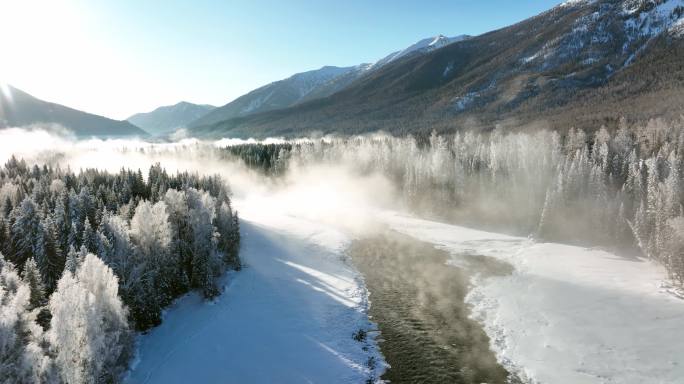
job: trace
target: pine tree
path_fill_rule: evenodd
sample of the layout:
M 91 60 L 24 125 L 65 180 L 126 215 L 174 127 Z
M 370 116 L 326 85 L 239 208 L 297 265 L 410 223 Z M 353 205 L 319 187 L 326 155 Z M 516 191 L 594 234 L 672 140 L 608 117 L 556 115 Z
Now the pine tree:
M 40 246 L 39 241 L 41 229 L 40 222 L 40 214 L 32 198 L 26 197 L 22 202 L 18 208 L 13 225 L 11 230 L 12 242 L 16 247 L 14 250 L 14 254 L 11 259 L 15 265 L 23 266 L 26 260 L 37 254 Z
M 69 240 L 71 229 L 71 221 L 69 217 L 69 208 L 68 210 L 69 197 L 65 187 L 57 197 L 53 214 L 53 221 L 55 229 L 55 238 L 59 248 L 64 254 L 68 249 L 69 245 L 76 245 L 74 244 L 70 244 Z
M 0 217 L 0 253 L 9 254 L 9 248 L 10 238 L 7 224 L 5 218 Z
M 34 258 L 29 258 L 25 264 L 22 274 L 22 279 L 28 286 L 30 290 L 30 300 L 29 311 L 45 305 L 45 290 L 41 276 Z
M 41 230 L 39 242 L 42 248 L 40 255 L 41 259 L 36 258 L 38 266 L 46 286 L 48 292 L 52 292 L 56 286 L 57 280 L 61 277 L 64 267 L 65 261 L 65 257 L 58 240 L 59 236 L 59 231 L 51 217 L 48 214 L 41 223 Z
M 188 208 L 186 195 L 184 192 L 173 189 L 169 189 L 165 194 L 163 200 L 167 205 L 171 230 L 173 234 L 172 238 L 171 253 L 177 262 L 176 279 L 178 286 L 174 288 L 176 292 L 184 292 L 189 286 L 191 271 L 191 263 L 192 255 L 190 246 L 192 241 L 191 232 L 188 221 Z
M 80 232 L 79 232 L 77 224 L 75 221 L 72 221 L 71 224 L 68 234 L 67 244 L 68 248 L 80 248 L 81 241 L 81 237 L 82 233 Z
M 187 192 L 190 209 L 189 212 L 189 220 L 193 235 L 192 250 L 192 265 L 191 282 L 192 286 L 201 289 L 205 297 L 209 298 L 215 296 L 218 292 L 215 282 L 215 277 L 217 263 L 215 259 L 216 255 L 212 248 L 216 238 L 213 225 L 212 226 L 215 200 L 208 193 L 198 191 L 191 187 Z
M 230 238 L 230 245 L 231 247 L 230 252 L 232 257 L 232 261 L 234 266 L 236 270 L 240 270 L 242 265 L 239 257 L 240 243 L 240 229 L 238 212 L 236 210 L 232 219 L 233 222 L 231 227 Z
M 11 200 L 9 196 L 7 196 L 2 207 L 2 216 L 5 218 L 9 217 L 9 216 L 13 209 L 13 205 Z
M 65 263 L 64 272 L 68 271 L 72 273 L 75 273 L 79 266 L 81 262 L 81 253 L 76 251 L 74 247 L 70 246 Z
M 13 264 L 7 260 L 0 253 L 0 320 L 0 372 L 0 381 L 7 383 L 55 383 L 50 375 L 52 366 L 50 357 L 46 355 L 39 344 L 43 336 L 41 327 L 35 323 L 33 314 L 30 309 L 33 296 L 29 285 L 20 278 Z
M 87 217 L 85 221 L 83 233 L 81 237 L 82 239 L 82 245 L 88 252 L 93 253 L 97 253 L 97 239 L 96 234 L 94 230 L 91 225 L 90 221 Z

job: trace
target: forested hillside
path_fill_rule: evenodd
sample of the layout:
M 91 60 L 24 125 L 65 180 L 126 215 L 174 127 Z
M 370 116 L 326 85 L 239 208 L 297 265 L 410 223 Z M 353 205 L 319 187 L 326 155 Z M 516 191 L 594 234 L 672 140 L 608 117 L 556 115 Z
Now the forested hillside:
M 118 381 L 132 354 L 132 330 L 144 330 L 160 323 L 162 309 L 183 293 L 198 288 L 208 299 L 220 293 L 215 280 L 228 268 L 239 268 L 238 248 L 240 243 L 238 217 L 231 207 L 230 192 L 218 176 L 208 177 L 185 173 L 170 175 L 158 165 L 151 167 L 146 181 L 140 171 L 122 170 L 116 174 L 90 169 L 78 173 L 48 166 L 31 166 L 13 157 L 0 171 L 0 357 L 0 381 L 8 383 L 86 383 Z

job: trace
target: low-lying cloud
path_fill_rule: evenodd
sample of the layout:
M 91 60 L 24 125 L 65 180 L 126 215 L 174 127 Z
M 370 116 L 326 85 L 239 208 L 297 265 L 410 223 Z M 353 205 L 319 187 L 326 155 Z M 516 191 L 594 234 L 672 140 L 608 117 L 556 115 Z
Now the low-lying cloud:
M 153 142 L 142 139 L 78 139 L 64 131 L 59 132 L 34 127 L 30 129 L 22 128 L 12 128 L 0 130 L 0 161 L 6 162 L 11 156 L 22 158 L 29 164 L 48 164 L 64 168 L 69 167 L 75 171 L 91 168 L 115 172 L 123 168 L 140 169 L 145 177 L 149 167 L 158 163 L 170 173 L 189 171 L 204 174 L 218 174 L 228 182 L 233 193 L 236 204 L 249 204 L 250 209 L 259 208 L 264 214 L 275 213 L 294 216 L 331 225 L 352 232 L 362 231 L 370 227 L 374 213 L 380 208 L 386 208 L 396 203 L 394 188 L 384 176 L 377 173 L 362 174 L 351 164 L 344 162 L 337 164 L 291 164 L 285 175 L 275 178 L 249 168 L 240 160 L 225 155 L 221 149 L 230 146 L 248 144 L 281 144 L 289 142 L 278 137 L 259 141 L 254 139 L 245 140 L 228 138 L 212 141 L 187 138 L 166 142 Z M 311 143 L 312 139 L 299 139 L 301 143 Z

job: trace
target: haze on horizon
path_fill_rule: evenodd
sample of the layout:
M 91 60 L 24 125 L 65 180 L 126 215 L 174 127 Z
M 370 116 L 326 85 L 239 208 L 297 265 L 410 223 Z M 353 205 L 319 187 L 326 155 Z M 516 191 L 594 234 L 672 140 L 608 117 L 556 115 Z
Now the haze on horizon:
M 299 0 L 287 3 L 271 0 L 223 2 L 207 0 L 160 2 L 57 0 L 1 0 L 0 44 L 3 58 L 0 62 L 0 82 L 9 83 L 39 98 L 115 119 L 125 119 L 132 114 L 183 101 L 220 105 L 265 84 L 326 65 L 348 66 L 375 61 L 389 53 L 407 46 L 422 38 L 442 34 L 452 36 L 464 34 L 476 35 L 511 24 L 541 12 L 557 4 L 559 0 L 535 0 L 522 3 L 496 0 L 483 7 L 476 2 L 463 0 L 438 0 L 427 4 L 415 1 L 380 1 L 369 3 L 359 0 L 342 3 Z

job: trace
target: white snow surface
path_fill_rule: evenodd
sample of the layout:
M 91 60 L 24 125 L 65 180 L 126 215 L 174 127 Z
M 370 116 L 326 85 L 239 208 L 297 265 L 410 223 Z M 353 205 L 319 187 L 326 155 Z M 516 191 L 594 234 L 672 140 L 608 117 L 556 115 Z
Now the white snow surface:
M 559 7 L 568 7 L 593 4 L 597 1 L 595 0 L 567 0 L 560 4 Z
M 184 383 L 188 382 L 255 383 L 362 383 L 370 376 L 379 377 L 385 365 L 372 333 L 367 343 L 356 342 L 350 336 L 360 328 L 375 330 L 367 315 L 369 300 L 361 277 L 348 263 L 343 252 L 354 238 L 384 225 L 450 252 L 452 266 L 467 263 L 464 253 L 494 257 L 511 264 L 515 271 L 509 276 L 490 277 L 476 276 L 466 300 L 471 305 L 473 318 L 483 324 L 500 363 L 530 383 L 572 384 L 595 383 L 681 383 L 684 376 L 684 331 L 684 302 L 662 286 L 665 270 L 648 261 L 621 257 L 606 251 L 566 245 L 534 242 L 530 239 L 481 231 L 419 219 L 387 210 L 379 196 L 389 195 L 383 181 L 370 178 L 355 183 L 347 173 L 326 168 L 293 178 L 300 182 L 277 195 L 261 195 L 256 185 L 233 201 L 241 216 L 244 270 L 225 277 L 225 292 L 212 303 L 205 302 L 196 294 L 185 295 L 167 310 L 163 324 L 139 338 L 138 357 L 127 378 L 127 383 Z M 370 372 L 365 364 L 371 356 L 378 364 L 377 372 Z
M 138 361 L 126 380 L 130 383 L 232 382 L 239 383 L 297 383 L 304 382 L 339 383 L 362 383 L 371 373 L 364 364 L 371 355 L 385 368 L 373 337 L 365 346 L 350 337 L 358 328 L 375 329 L 367 318 L 368 296 L 356 271 L 340 256 L 352 237 L 330 225 L 285 213 L 276 213 L 253 202 L 240 205 L 243 235 L 242 257 L 247 265 L 241 272 L 228 275 L 226 290 L 214 303 L 206 303 L 193 293 L 182 298 L 169 309 L 162 324 L 140 339 Z M 494 257 L 511 264 L 515 270 L 509 277 L 473 277 L 471 290 L 466 299 L 472 308 L 472 317 L 482 323 L 500 362 L 528 383 L 680 383 L 684 373 L 681 357 L 684 353 L 684 302 L 663 289 L 664 270 L 649 261 L 621 257 L 606 251 L 551 243 L 536 243 L 530 239 L 487 232 L 419 219 L 393 212 L 376 213 L 375 218 L 396 231 L 430 243 L 451 253 L 454 266 L 465 261 L 458 256 L 464 253 Z
M 551 243 L 536 243 L 528 239 L 485 232 L 387 213 L 383 219 L 395 230 L 433 244 L 451 253 L 454 263 L 459 264 L 459 255 L 465 252 L 494 257 L 512 264 L 516 270 L 512 275 L 503 277 L 475 278 L 467 300 L 472 307 L 472 317 L 484 324 L 500 363 L 530 383 L 576 384 L 589 383 L 681 383 L 684 376 L 684 333 L 681 326 L 684 322 L 684 301 L 671 295 L 661 284 L 666 273 L 658 266 L 645 260 L 624 258 L 605 251 Z
M 372 335 L 366 343 L 355 341 L 351 336 L 361 328 L 375 330 L 367 315 L 367 294 L 357 273 L 343 258 L 341 253 L 347 246 L 349 238 L 341 232 L 327 226 L 275 212 L 265 213 L 261 206 L 236 203 L 240 210 L 242 239 L 241 258 L 246 266 L 239 272 L 226 276 L 224 293 L 213 302 L 207 303 L 194 293 L 182 297 L 166 312 L 163 323 L 139 339 L 138 356 L 126 380 L 131 383 L 362 383 L 372 374 L 365 364 L 372 355 L 379 369 L 385 368 Z
M 652 37 L 658 35 L 664 31 L 670 31 L 676 35 L 678 30 L 678 25 L 684 20 L 684 16 L 681 14 L 681 10 L 684 6 L 684 0 L 664 0 L 648 11 L 642 12 L 635 17 L 631 17 L 625 20 L 625 29 L 631 40 L 641 37 Z M 623 8 L 624 15 L 633 16 L 640 8 L 641 2 L 634 2 L 630 8 L 626 3 Z
M 361 383 L 372 374 L 364 363 L 372 356 L 380 363 L 375 378 L 386 367 L 373 337 L 365 344 L 354 341 L 350 335 L 360 328 L 377 329 L 367 318 L 368 297 L 360 277 L 341 255 L 353 236 L 327 223 L 290 212 L 277 212 L 268 202 L 256 200 L 236 203 L 242 218 L 244 270 L 226 277 L 226 290 L 215 302 L 207 303 L 194 293 L 181 298 L 167 311 L 163 324 L 140 338 L 138 358 L 127 378 L 127 383 L 173 383 L 196 382 L 249 383 Z M 669 293 L 662 283 L 665 273 L 659 266 L 645 260 L 624 258 L 602 250 L 550 243 L 537 243 L 529 239 L 475 230 L 416 218 L 390 211 L 374 214 L 375 219 L 394 230 L 432 244 L 452 254 L 451 265 L 467 262 L 460 255 L 466 253 L 495 257 L 514 266 L 513 275 L 493 277 L 475 276 L 467 299 L 474 319 L 482 323 L 500 362 L 528 383 L 578 384 L 589 383 L 680 383 L 684 370 L 681 358 L 684 354 L 684 301 Z

